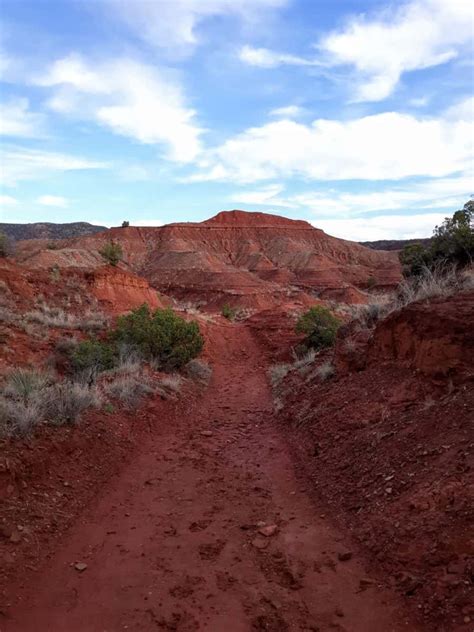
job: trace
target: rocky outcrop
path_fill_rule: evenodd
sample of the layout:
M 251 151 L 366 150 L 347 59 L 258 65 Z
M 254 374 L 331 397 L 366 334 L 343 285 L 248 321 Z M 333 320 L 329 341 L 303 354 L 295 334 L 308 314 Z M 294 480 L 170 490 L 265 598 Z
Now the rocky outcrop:
M 385 318 L 376 329 L 369 348 L 368 357 L 369 364 L 384 361 L 394 362 L 405 367 L 418 370 L 427 375 L 474 374 L 472 359 L 474 355 L 474 330 L 472 326 L 474 310 L 474 290 L 457 294 L 447 298 L 441 297 L 411 304 Z
M 86 274 L 86 279 L 89 287 L 99 303 L 107 307 L 107 311 L 114 313 L 121 313 L 139 306 L 146 303 L 152 308 L 157 308 L 163 306 L 156 291 L 151 288 L 146 280 L 130 273 L 130 272 L 109 266 L 105 266 Z
M 281 303 L 282 296 L 291 288 L 303 292 L 318 293 L 344 289 L 344 298 L 358 302 L 362 299 L 354 287 L 365 288 L 369 280 L 378 287 L 393 287 L 400 279 L 400 267 L 396 253 L 370 250 L 356 243 L 334 238 L 315 228 L 308 223 L 263 213 L 249 213 L 242 211 L 221 212 L 207 221 L 199 223 L 177 223 L 155 228 L 138 227 L 116 228 L 104 233 L 68 241 L 64 245 L 72 249 L 97 253 L 106 241 L 111 239 L 120 243 L 123 249 L 125 263 L 163 292 L 179 298 L 189 298 L 219 305 L 225 302 L 261 308 Z

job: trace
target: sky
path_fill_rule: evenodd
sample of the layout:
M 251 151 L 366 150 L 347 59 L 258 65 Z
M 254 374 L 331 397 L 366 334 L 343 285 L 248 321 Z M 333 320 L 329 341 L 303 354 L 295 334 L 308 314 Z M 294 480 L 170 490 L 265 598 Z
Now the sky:
M 267 212 L 305 220 L 335 236 L 355 240 L 425 237 L 448 215 L 461 208 L 474 192 L 473 9 L 469 0 L 418 0 L 389 2 L 370 0 L 2 0 L 0 11 L 0 222 L 85 221 L 112 227 L 127 219 L 133 225 L 157 225 L 180 221 L 201 221 L 221 211 L 235 208 Z

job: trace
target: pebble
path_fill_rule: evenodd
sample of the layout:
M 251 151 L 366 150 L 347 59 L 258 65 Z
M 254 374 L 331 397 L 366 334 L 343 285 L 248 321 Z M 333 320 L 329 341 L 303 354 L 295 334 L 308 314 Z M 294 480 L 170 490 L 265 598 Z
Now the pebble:
M 270 525 L 264 526 L 260 528 L 259 527 L 258 533 L 266 537 L 270 537 L 276 534 L 278 530 L 278 526 L 274 524 Z
M 338 553 L 338 560 L 342 562 L 347 561 L 349 561 L 352 557 L 352 552 L 348 551 L 344 551 L 346 552 L 342 552 Z
M 77 562 L 74 566 L 74 567 L 77 571 L 82 572 L 87 569 L 87 564 L 83 562 Z
M 203 430 L 202 432 L 201 430 L 201 435 L 206 437 L 210 437 L 213 436 L 213 432 L 209 430 Z

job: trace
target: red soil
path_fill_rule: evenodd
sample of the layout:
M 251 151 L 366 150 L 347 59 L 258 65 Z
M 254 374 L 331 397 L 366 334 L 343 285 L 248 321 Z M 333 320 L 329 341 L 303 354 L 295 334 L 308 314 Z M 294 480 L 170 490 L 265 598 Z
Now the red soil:
M 316 501 L 330 506 L 330 513 L 363 547 L 374 568 L 381 569 L 387 581 L 410 601 L 431 630 L 471 630 L 474 617 L 472 582 L 474 567 L 474 542 L 471 536 L 474 519 L 473 437 L 474 397 L 472 364 L 473 332 L 469 327 L 474 311 L 473 292 L 411 305 L 382 321 L 371 340 L 359 345 L 350 363 L 343 353 L 344 338 L 338 344 L 336 366 L 344 368 L 331 380 L 323 383 L 314 371 L 305 378 L 296 372 L 283 383 L 279 396 L 283 403 L 280 420 L 293 449 L 293 455 Z
M 31 485 L 40 498 L 60 492 L 82 504 L 96 492 L 96 499 L 66 535 L 59 537 L 65 522 L 61 510 L 54 515 L 60 531 L 51 530 L 47 540 L 57 551 L 30 570 L 18 561 L 15 568 L 16 582 L 9 584 L 10 605 L 4 602 L 2 629 L 9 631 L 32 630 L 96 632 L 107 630 L 204 630 L 253 631 L 349 630 L 355 632 L 376 632 L 420 629 L 405 614 L 401 603 L 372 569 L 370 573 L 357 547 L 307 498 L 308 487 L 295 477 L 287 446 L 272 422 L 271 400 L 263 363 L 253 336 L 243 325 L 213 325 L 211 345 L 216 359 L 211 385 L 201 398 L 190 399 L 185 409 L 164 410 L 152 402 L 141 416 L 152 429 L 121 473 L 105 486 L 86 465 L 94 463 L 100 468 L 103 454 L 113 454 L 116 442 L 109 423 L 101 427 L 97 442 L 92 442 L 93 421 L 67 433 L 66 446 L 76 435 L 83 452 L 72 451 L 69 459 L 47 461 L 42 476 L 35 477 L 36 467 L 28 472 L 30 478 L 24 482 L 21 466 L 14 485 L 24 499 L 34 497 Z M 21 560 L 22 540 L 9 543 L 7 552 Z M 37 522 L 27 534 L 30 540 L 44 543 L 45 532 L 37 533 Z M 259 535 L 259 521 L 272 526 Z

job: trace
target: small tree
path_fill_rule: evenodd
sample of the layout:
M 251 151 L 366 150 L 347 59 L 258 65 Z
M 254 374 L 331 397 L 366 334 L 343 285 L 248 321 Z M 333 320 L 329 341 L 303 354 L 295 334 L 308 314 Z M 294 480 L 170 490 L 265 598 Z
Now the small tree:
M 123 256 L 123 252 L 122 248 L 120 244 L 112 241 L 106 243 L 99 252 L 106 262 L 115 267 L 121 261 Z
M 130 226 L 130 222 L 128 221 L 123 221 L 122 223 L 122 227 L 128 227 Z
M 9 245 L 9 241 L 6 235 L 2 232 L 0 232 L 0 257 L 7 257 L 9 253 L 10 250 Z
M 297 333 L 301 333 L 306 335 L 305 342 L 306 346 L 318 350 L 329 347 L 334 345 L 336 339 L 337 331 L 341 323 L 328 308 L 321 306 L 316 306 L 311 308 L 298 319 L 295 329 Z
M 170 370 L 179 368 L 197 356 L 202 350 L 204 341 L 196 322 L 188 322 L 178 316 L 170 309 L 158 309 L 151 313 L 149 306 L 145 304 L 126 315 L 118 318 L 116 328 L 112 335 L 115 340 L 120 343 L 125 343 L 138 351 L 143 357 L 155 360 L 163 369 Z
M 117 353 L 115 346 L 111 344 L 97 340 L 90 339 L 82 341 L 70 349 L 70 358 L 72 367 L 74 371 L 84 376 L 89 385 L 93 383 L 100 372 L 113 368 L 116 363 Z
M 470 200 L 464 205 L 463 209 L 456 211 L 451 218 L 446 218 L 443 223 L 435 228 L 430 245 L 426 248 L 420 244 L 409 245 L 404 248 L 399 256 L 404 269 L 405 276 L 421 276 L 427 267 L 430 270 L 439 269 L 447 264 L 452 264 L 457 267 L 463 268 L 471 264 L 474 258 L 474 200 Z
M 222 316 L 229 320 L 234 320 L 237 314 L 237 310 L 233 308 L 227 303 L 222 307 Z

